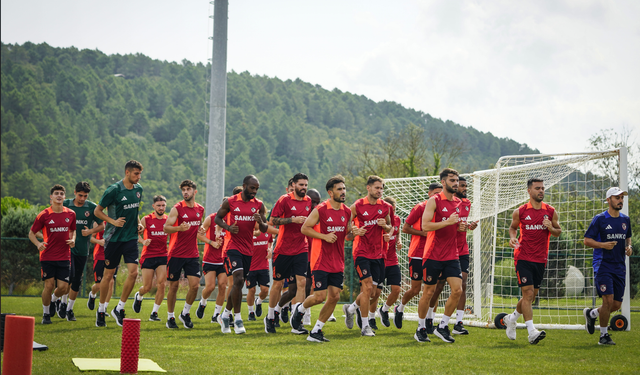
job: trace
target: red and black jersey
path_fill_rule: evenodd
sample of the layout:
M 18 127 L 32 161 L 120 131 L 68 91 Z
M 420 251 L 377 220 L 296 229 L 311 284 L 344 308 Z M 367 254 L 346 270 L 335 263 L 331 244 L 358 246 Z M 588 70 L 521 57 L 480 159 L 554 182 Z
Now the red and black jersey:
M 224 245 L 224 241 L 219 248 L 216 248 L 207 243 L 204 248 L 203 263 L 207 263 L 217 265 L 223 264 L 223 257 L 222 252 Z M 216 225 L 214 220 L 217 213 L 214 213 L 209 216 L 211 222 L 206 234 L 207 238 L 212 241 L 217 241 L 219 237 L 225 237 L 225 232 L 223 228 L 219 236 L 216 235 Z
M 541 209 L 534 209 L 530 202 L 517 208 L 519 212 L 520 228 L 519 247 L 514 250 L 514 261 L 523 260 L 538 263 L 546 263 L 548 256 L 550 233 L 547 227 L 542 224 L 545 219 L 552 220 L 555 212 L 555 208 L 543 202 Z
M 250 271 L 264 270 L 268 270 L 269 268 L 267 257 L 269 244 L 273 242 L 273 238 L 271 234 L 264 232 L 266 233 L 261 233 L 257 237 L 253 237 L 253 241 L 254 251 L 252 256 L 252 260 L 251 264 Z
M 70 239 L 70 231 L 76 231 L 76 215 L 74 211 L 66 207 L 59 213 L 54 212 L 53 208 L 49 207 L 38 214 L 31 228 L 32 233 L 36 233 L 42 230 L 44 240 L 43 241 L 46 245 L 44 250 L 40 252 L 40 261 L 70 261 L 71 248 L 66 241 Z
M 316 271 L 324 271 L 330 273 L 344 272 L 344 244 L 351 213 L 350 208 L 343 203 L 338 210 L 332 208 L 329 200 L 319 204 L 316 208 L 319 215 L 319 222 L 313 227 L 317 232 L 324 234 L 335 233 L 337 240 L 333 243 L 329 243 L 323 240 L 314 238 L 312 244 L 311 270 Z
M 150 245 L 143 247 L 140 259 L 140 264 L 144 263 L 144 259 L 156 257 L 163 257 L 167 256 L 167 239 L 168 235 L 165 233 L 163 228 L 168 217 L 165 213 L 161 218 L 157 218 L 156 213 L 152 213 L 144 217 L 145 227 L 143 235 L 144 240 L 151 239 Z
M 457 236 L 458 256 L 463 256 L 469 254 L 469 248 L 467 240 L 467 231 L 458 231 Z M 459 208 L 459 221 L 468 222 L 468 217 L 470 212 L 471 204 L 470 200 L 466 198 L 462 198 Z
M 390 241 L 385 243 L 385 267 L 393 266 L 399 264 L 398 259 L 396 248 L 397 242 L 400 240 L 399 235 L 400 226 L 402 225 L 400 217 L 394 214 L 392 220 L 393 230 L 390 236 Z
M 229 239 L 224 248 L 225 252 L 233 249 L 238 250 L 242 255 L 252 256 L 253 252 L 253 231 L 256 223 L 253 215 L 260 212 L 263 204 L 259 199 L 254 198 L 246 202 L 242 200 L 242 192 L 234 196 L 228 198 L 229 210 L 229 215 L 225 218 L 228 225 L 236 224 L 239 229 L 238 233 L 234 234 L 230 232 L 226 232 L 225 240 L 228 235 Z
M 405 221 L 405 223 L 413 227 L 415 230 L 422 231 L 422 218 L 427 201 L 425 201 L 418 204 L 413 207 Z M 422 259 L 423 254 L 427 239 L 427 236 L 415 235 L 411 235 L 410 248 L 409 246 L 408 256 L 409 258 Z
M 197 233 L 202 221 L 204 213 L 204 207 L 197 203 L 192 207 L 187 206 L 187 203 L 183 200 L 175 205 L 178 214 L 177 219 L 173 226 L 178 226 L 185 222 L 189 224 L 189 229 L 183 232 L 179 232 L 171 233 L 168 254 L 168 258 L 199 258 L 199 253 L 197 245 Z
M 458 224 L 454 225 L 449 225 L 443 228 L 433 231 L 433 238 L 427 241 L 423 257 L 423 263 L 428 259 L 439 261 L 444 261 L 458 259 L 457 236 Z M 440 222 L 445 221 L 453 214 L 460 214 L 460 199 L 454 196 L 450 202 L 443 192 L 435 195 L 430 198 L 435 200 L 436 208 L 431 222 Z
M 304 235 L 301 232 L 302 224 L 290 223 L 284 225 L 280 225 L 274 252 L 274 254 L 281 255 L 297 255 L 308 251 L 308 245 Z M 298 201 L 295 191 L 280 197 L 271 212 L 271 217 L 289 218 L 295 216 L 301 216 L 308 217 L 311 211 L 311 200 L 307 195 Z
M 392 206 L 379 198 L 374 204 L 370 204 L 368 198 L 366 197 L 357 200 L 354 204 L 356 213 L 354 220 L 355 224 L 360 228 L 366 228 L 366 233 L 362 236 L 356 236 L 353 245 L 353 258 L 362 257 L 370 259 L 384 259 L 384 250 L 383 229 L 377 222 L 379 218 L 385 218 L 392 213 Z

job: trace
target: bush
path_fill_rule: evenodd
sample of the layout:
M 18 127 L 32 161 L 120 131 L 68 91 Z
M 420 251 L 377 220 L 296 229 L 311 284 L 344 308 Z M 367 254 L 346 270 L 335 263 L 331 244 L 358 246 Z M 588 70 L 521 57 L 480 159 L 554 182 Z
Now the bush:
M 1 261 L 2 275 L 2 282 L 8 289 L 8 294 L 11 295 L 17 282 L 23 282 L 27 283 L 38 279 L 40 275 L 40 270 L 39 253 L 37 249 L 30 241 L 23 239 L 27 236 L 35 218 L 39 212 L 38 208 L 33 207 L 29 208 L 13 208 L 8 210 L 2 221 L 2 237 L 17 237 L 21 239 L 2 239 L 2 257 Z
M 519 296 L 519 289 L 514 264 L 514 258 L 504 258 L 501 260 L 496 262 L 495 269 L 493 292 L 497 295 L 510 296 Z

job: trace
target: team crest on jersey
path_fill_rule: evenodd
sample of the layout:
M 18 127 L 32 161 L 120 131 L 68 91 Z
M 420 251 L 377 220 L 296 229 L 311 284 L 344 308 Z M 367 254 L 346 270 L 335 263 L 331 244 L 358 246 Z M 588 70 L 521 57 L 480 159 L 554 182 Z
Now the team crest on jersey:
M 237 262 L 235 261 L 232 262 L 232 267 L 236 267 L 237 266 Z
M 600 290 L 601 292 L 605 292 L 607 289 L 606 284 L 602 284 L 601 286 L 600 284 Z
M 309 211 L 310 210 L 309 206 L 307 206 L 305 207 L 306 211 Z
M 89 211 L 85 211 L 85 216 L 88 217 L 90 216 L 90 212 Z
M 548 215 L 544 215 L 543 219 L 544 217 L 544 220 L 548 220 Z
M 342 215 L 341 219 L 344 223 L 345 220 L 345 217 L 343 216 Z
M 107 258 L 105 261 L 105 265 L 107 266 L 111 263 L 110 262 Z
M 459 207 L 456 207 L 456 212 L 460 212 L 460 211 Z
M 322 284 L 319 280 L 318 282 L 315 283 L 317 284 L 315 284 L 317 288 L 319 288 L 323 285 Z
M 197 215 L 195 216 L 200 217 L 200 214 L 198 213 L 195 214 Z
M 522 277 L 521 280 L 522 283 L 526 283 L 527 282 L 527 278 L 526 277 Z
M 253 207 L 252 206 L 251 211 L 255 213 L 256 211 L 255 207 Z
M 622 223 L 622 229 L 625 230 L 627 229 L 626 223 Z
M 378 211 L 378 214 L 382 214 L 382 210 L 380 208 Z
M 469 210 L 469 206 L 467 206 L 465 207 L 468 212 Z
M 65 218 L 65 222 L 69 223 L 67 222 L 69 222 L 69 218 Z
M 136 194 L 137 198 L 140 198 L 141 196 L 140 192 L 137 192 Z

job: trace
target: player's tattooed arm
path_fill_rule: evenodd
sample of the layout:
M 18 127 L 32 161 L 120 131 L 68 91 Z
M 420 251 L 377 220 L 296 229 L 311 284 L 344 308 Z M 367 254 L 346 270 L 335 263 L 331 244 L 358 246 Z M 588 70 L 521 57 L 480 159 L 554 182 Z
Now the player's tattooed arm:
M 275 225 L 284 225 L 289 224 L 293 222 L 292 217 L 289 218 L 273 217 L 271 219 L 272 224 Z

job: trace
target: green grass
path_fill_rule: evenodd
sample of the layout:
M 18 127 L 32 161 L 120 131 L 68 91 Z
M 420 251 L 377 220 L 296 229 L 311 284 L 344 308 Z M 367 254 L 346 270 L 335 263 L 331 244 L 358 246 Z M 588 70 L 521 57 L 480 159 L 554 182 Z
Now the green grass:
M 405 321 L 402 330 L 381 327 L 374 338 L 361 338 L 358 329 L 350 330 L 345 328 L 340 310 L 336 309 L 337 323 L 327 323 L 324 330 L 331 342 L 320 344 L 307 342 L 304 336 L 292 335 L 287 328 L 281 328 L 276 335 L 266 335 L 262 321 L 246 322 L 247 334 L 238 336 L 234 334 L 222 335 L 218 325 L 209 323 L 213 307 L 210 303 L 204 320 L 195 319 L 195 305 L 192 309 L 195 327 L 191 330 L 181 328 L 171 331 L 165 328 L 166 301 L 159 312 L 163 322 L 147 322 L 152 306 L 151 300 L 145 300 L 140 314 L 135 314 L 127 302 L 127 317 L 142 319 L 140 357 L 153 360 L 170 373 L 178 374 L 231 373 L 362 373 L 367 372 L 372 374 L 431 373 L 493 374 L 498 373 L 526 374 L 557 373 L 636 373 L 640 367 L 639 347 L 640 343 L 640 313 L 632 313 L 632 330 L 628 332 L 615 332 L 611 335 L 617 344 L 614 348 L 597 346 L 597 335 L 592 336 L 583 331 L 550 330 L 544 341 L 535 346 L 528 344 L 525 330 L 518 330 L 518 340 L 509 341 L 502 330 L 475 328 L 469 328 L 470 336 L 458 337 L 455 344 L 446 344 L 431 334 L 433 342 L 424 344 L 417 343 L 412 337 L 418 322 Z M 107 320 L 107 328 L 99 329 L 95 327 L 95 312 L 87 310 L 85 299 L 78 299 L 75 311 L 78 322 L 69 322 L 53 317 L 53 324 L 46 326 L 40 324 L 42 307 L 39 298 L 17 297 L 1 297 L 1 311 L 36 317 L 35 341 L 50 346 L 48 351 L 33 353 L 33 374 L 67 374 L 80 373 L 70 359 L 74 357 L 97 358 L 118 358 L 120 353 L 121 329 L 112 317 Z M 311 314 L 314 321 L 319 310 L 314 309 Z M 178 302 L 177 311 L 184 303 Z M 246 305 L 242 315 L 246 317 Z

